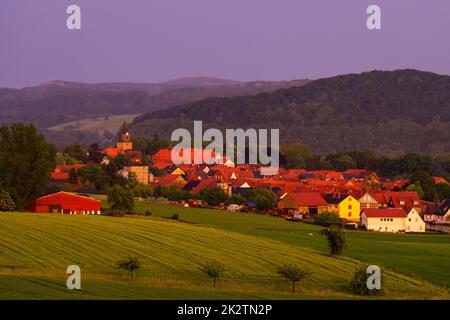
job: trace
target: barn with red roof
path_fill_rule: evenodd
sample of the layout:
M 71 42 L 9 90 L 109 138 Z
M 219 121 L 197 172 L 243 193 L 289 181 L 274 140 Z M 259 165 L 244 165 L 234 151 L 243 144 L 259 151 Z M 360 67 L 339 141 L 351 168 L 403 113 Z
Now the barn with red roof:
M 29 212 L 47 213 L 77 214 L 101 214 L 101 205 L 100 201 L 89 197 L 65 192 L 59 192 L 52 194 L 38 198 L 25 207 Z
M 278 209 L 290 211 L 294 211 L 303 214 L 308 214 L 312 215 L 328 211 L 328 204 L 319 192 L 310 192 L 306 191 L 302 192 L 288 193 L 280 197 L 280 201 L 278 203 Z

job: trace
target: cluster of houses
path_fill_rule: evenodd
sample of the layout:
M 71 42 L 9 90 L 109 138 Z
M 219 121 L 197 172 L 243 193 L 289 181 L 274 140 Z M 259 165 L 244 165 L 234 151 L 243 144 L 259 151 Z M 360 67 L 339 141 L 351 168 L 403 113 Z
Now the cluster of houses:
M 173 165 L 170 148 L 159 150 L 151 159 L 152 165 L 165 173 L 162 177 L 157 177 L 150 173 L 148 166 L 142 164 L 142 156 L 139 151 L 134 151 L 130 133 L 125 123 L 119 133 L 119 140 L 115 148 L 105 148 L 105 161 L 123 154 L 129 158 L 132 165 L 126 166 L 118 174 L 128 177 L 132 175 L 141 183 L 147 185 L 172 187 L 191 193 L 193 197 L 205 188 L 221 188 L 229 195 L 245 195 L 248 191 L 257 188 L 271 189 L 278 196 L 278 202 L 273 211 L 280 216 L 298 219 L 326 212 L 337 212 L 344 222 L 358 223 L 368 230 L 384 232 L 425 232 L 425 223 L 450 223 L 450 199 L 438 204 L 421 200 L 416 192 L 403 192 L 408 180 L 382 179 L 373 171 L 355 169 L 339 172 L 329 170 L 279 169 L 277 175 L 265 176 L 260 165 L 236 165 L 232 162 L 213 153 L 208 153 L 208 157 L 215 157 L 219 164 L 208 165 L 204 164 L 197 165 L 191 164 Z M 57 167 L 52 175 L 55 180 L 68 178 L 68 170 L 77 170 L 81 165 Z M 69 206 L 61 211 L 65 213 L 82 212 L 91 213 L 99 210 L 87 206 L 85 210 L 75 209 Z M 446 182 L 442 177 L 435 177 L 436 182 Z M 231 204 L 232 211 L 236 211 L 239 206 Z M 199 150 L 190 149 L 193 154 Z M 49 205 L 50 211 L 55 208 Z

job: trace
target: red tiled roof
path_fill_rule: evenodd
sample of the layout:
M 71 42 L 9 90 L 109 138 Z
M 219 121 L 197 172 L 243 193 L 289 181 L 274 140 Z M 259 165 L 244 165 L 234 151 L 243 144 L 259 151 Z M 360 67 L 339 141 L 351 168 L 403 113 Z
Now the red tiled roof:
M 171 150 L 169 149 L 161 149 L 157 151 L 156 154 L 152 155 L 152 157 L 153 161 L 166 162 L 171 160 Z
M 331 180 L 343 180 L 343 175 L 341 174 L 343 173 L 333 171 L 329 172 L 326 176 L 326 178 L 330 179 Z
M 200 149 L 191 148 L 191 149 L 180 149 L 179 153 L 176 156 L 176 160 L 181 162 L 183 158 L 185 150 L 191 153 L 190 158 L 192 163 L 194 163 L 194 157 L 196 153 L 202 155 L 202 162 L 212 163 L 216 156 L 214 150 L 210 150 Z M 160 162 L 173 163 L 172 158 L 172 149 L 160 149 L 156 154 L 152 156 L 153 162 Z
M 347 170 L 343 173 L 354 174 L 360 174 L 368 172 L 367 170 L 363 169 L 349 169 Z
M 301 174 L 303 174 L 307 172 L 305 169 L 290 169 L 283 173 L 281 172 L 278 173 L 282 176 L 283 179 L 293 179 L 297 180 Z
M 171 165 L 173 165 L 165 162 L 153 162 L 153 165 L 152 166 L 157 168 L 161 170 L 163 170 Z
M 381 205 L 386 205 L 387 203 L 386 197 L 385 195 L 386 191 L 377 190 L 373 190 L 369 192 L 376 201 Z
M 406 208 L 410 208 L 419 206 L 420 202 L 420 198 L 416 192 L 395 192 L 389 191 L 384 194 L 388 202 L 392 199 L 393 204 L 395 208 L 403 207 Z M 400 201 L 402 201 L 406 204 L 402 205 L 400 204 Z M 415 201 L 418 204 L 414 204 Z
M 85 166 L 85 164 L 76 164 L 72 165 L 61 165 L 57 166 L 51 174 L 51 178 L 54 180 L 68 180 L 69 178 L 69 173 L 72 169 L 76 170 L 80 168 Z
M 199 192 L 203 189 L 208 188 L 212 188 L 216 187 L 216 185 L 217 181 L 214 179 L 208 178 L 210 179 L 205 179 L 201 180 L 199 184 L 189 192 L 194 194 Z
M 435 176 L 437 177 L 433 177 L 434 183 L 437 184 L 442 183 L 449 184 L 449 182 L 445 179 L 443 177 L 439 177 Z
M 179 175 L 173 174 L 168 174 L 156 181 L 155 180 L 155 184 L 165 186 L 173 184 L 177 179 L 181 182 L 183 182 L 181 179 L 185 180 Z
M 109 147 L 104 149 L 103 153 L 113 158 L 117 157 L 117 156 L 123 152 L 124 151 L 120 148 L 117 148 Z
M 366 217 L 375 218 L 402 218 L 406 217 L 408 213 L 403 210 L 404 209 L 382 208 L 384 209 L 364 209 L 363 212 L 366 216 Z
M 251 188 L 251 186 L 250 181 L 242 180 L 243 179 L 240 179 L 236 180 L 232 180 L 231 183 L 230 183 L 233 188 L 239 188 L 243 185 L 247 183 L 248 184 L 249 184 Z
M 395 188 L 401 188 L 409 181 L 405 180 L 396 180 L 394 181 L 387 181 L 383 182 L 384 187 L 385 187 L 390 190 L 394 189 Z
M 51 178 L 54 180 L 68 180 L 69 178 L 69 173 L 63 172 L 64 173 L 60 173 L 52 172 L 51 174 Z
M 237 177 L 241 179 L 254 179 L 255 177 L 253 173 L 253 171 L 245 170 L 238 170 L 238 172 Z
M 319 192 L 298 192 L 296 193 L 291 193 L 287 195 L 291 197 L 299 206 L 308 206 L 306 207 L 315 206 L 326 206 L 328 205 L 326 201 L 324 199 Z

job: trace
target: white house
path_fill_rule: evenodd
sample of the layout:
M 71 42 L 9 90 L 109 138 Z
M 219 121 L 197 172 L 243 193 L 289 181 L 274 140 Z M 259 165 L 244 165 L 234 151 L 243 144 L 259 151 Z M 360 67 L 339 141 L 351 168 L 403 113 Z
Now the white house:
M 424 219 L 426 222 L 430 222 L 438 224 L 450 224 L 450 199 L 445 199 L 447 200 L 443 200 L 441 204 L 439 205 L 438 210 L 436 213 L 425 213 L 424 215 Z
M 418 211 L 415 207 L 408 212 L 406 212 L 402 209 L 385 208 L 381 209 L 364 209 L 361 214 L 361 224 L 368 230 L 382 232 L 425 232 L 425 223 L 420 216 Z

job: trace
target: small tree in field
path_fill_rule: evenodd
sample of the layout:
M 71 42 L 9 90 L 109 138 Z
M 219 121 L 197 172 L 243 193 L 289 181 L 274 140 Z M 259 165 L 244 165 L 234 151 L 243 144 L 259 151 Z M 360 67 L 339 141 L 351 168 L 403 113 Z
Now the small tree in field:
M 107 201 L 110 208 L 114 213 L 123 213 L 132 212 L 134 209 L 134 196 L 133 192 L 122 187 L 118 185 L 116 185 L 107 190 Z
M 326 236 L 327 238 L 331 254 L 334 255 L 341 255 L 346 245 L 346 241 L 345 232 L 340 229 L 340 228 L 333 226 L 332 227 L 325 229 L 321 230 L 320 232 L 321 234 Z
M 368 274 L 366 266 L 362 266 L 356 270 L 349 284 L 349 288 L 352 293 L 359 295 L 383 295 L 385 290 L 381 289 L 369 289 L 367 282 L 369 278 L 370 274 Z
M 311 276 L 310 270 L 305 267 L 300 267 L 295 265 L 289 264 L 285 264 L 280 266 L 277 269 L 277 273 L 284 278 L 292 283 L 292 293 L 295 293 L 296 283 L 307 278 Z
M 0 211 L 11 211 L 15 210 L 15 204 L 13 200 L 8 192 L 0 188 Z
M 132 281 L 134 278 L 134 273 L 138 270 L 140 269 L 140 262 L 138 257 L 137 257 L 128 256 L 118 261 L 117 266 L 118 268 L 123 270 L 129 272 L 130 278 Z
M 224 265 L 218 261 L 214 260 L 208 262 L 200 268 L 200 272 L 201 270 L 209 279 L 213 279 L 213 286 L 215 289 L 216 281 L 216 280 L 223 276 L 224 270 L 225 272 Z

